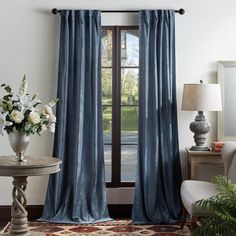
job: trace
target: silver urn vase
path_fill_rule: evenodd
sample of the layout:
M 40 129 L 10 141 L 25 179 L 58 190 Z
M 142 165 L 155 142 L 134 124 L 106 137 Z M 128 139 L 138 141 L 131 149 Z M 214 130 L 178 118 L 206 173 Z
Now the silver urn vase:
M 22 135 L 18 133 L 14 132 L 12 132 L 8 134 L 9 140 L 11 147 L 16 154 L 16 160 L 20 162 L 25 161 L 24 156 L 24 154 L 26 150 L 31 139 L 31 136 Z

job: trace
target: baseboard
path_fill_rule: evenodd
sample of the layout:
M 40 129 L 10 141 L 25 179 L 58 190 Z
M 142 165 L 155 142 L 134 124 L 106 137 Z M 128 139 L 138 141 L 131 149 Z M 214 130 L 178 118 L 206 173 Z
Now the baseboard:
M 132 208 L 132 204 L 108 204 L 108 208 L 110 217 L 113 218 L 131 218 Z
M 43 206 L 41 205 L 30 205 L 26 207 L 26 208 L 28 212 L 28 219 L 30 220 L 34 220 L 40 217 L 42 213 L 43 209 Z M 11 217 L 11 206 L 7 205 L 9 206 L 0 206 L 0 224 L 4 223 L 9 221 Z
M 109 204 L 108 207 L 109 213 L 111 218 L 130 218 L 131 216 L 132 209 L 132 205 L 130 204 Z M 43 207 L 42 205 L 31 205 L 27 206 L 28 215 L 28 219 L 31 221 L 36 219 L 40 217 L 42 215 Z M 11 206 L 0 206 L 0 225 L 9 222 L 11 215 Z

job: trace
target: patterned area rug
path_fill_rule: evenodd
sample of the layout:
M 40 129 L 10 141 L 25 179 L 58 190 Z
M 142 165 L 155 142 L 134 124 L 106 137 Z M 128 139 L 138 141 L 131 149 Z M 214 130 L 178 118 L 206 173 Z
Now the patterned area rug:
M 65 224 L 54 224 L 42 222 L 30 222 L 29 225 L 31 231 L 44 232 L 46 233 L 46 236 L 71 236 L 82 235 L 86 236 L 90 235 L 121 236 L 131 235 L 154 236 L 190 236 L 190 229 L 186 226 L 181 230 L 178 225 L 136 225 L 132 224 L 130 220 L 114 220 L 109 222 L 94 224 L 87 225 Z M 9 229 L 9 224 L 4 230 L 6 233 Z

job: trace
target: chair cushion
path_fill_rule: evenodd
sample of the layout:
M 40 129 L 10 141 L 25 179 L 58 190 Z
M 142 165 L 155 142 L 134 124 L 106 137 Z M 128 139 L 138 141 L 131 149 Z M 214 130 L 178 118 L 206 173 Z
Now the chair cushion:
M 213 196 L 217 195 L 217 193 L 215 189 L 215 185 L 209 182 L 203 181 L 190 180 L 186 180 L 182 182 L 181 189 L 181 196 L 183 204 L 186 209 L 191 216 L 194 215 L 202 215 L 203 213 L 202 209 L 198 206 L 194 204 L 197 201 L 203 199 L 209 198 Z

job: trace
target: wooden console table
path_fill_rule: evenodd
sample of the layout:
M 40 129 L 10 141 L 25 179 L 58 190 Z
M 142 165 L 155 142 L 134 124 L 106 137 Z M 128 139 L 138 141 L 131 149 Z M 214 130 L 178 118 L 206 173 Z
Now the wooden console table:
M 187 178 L 192 180 L 196 179 L 196 177 L 195 170 L 197 166 L 205 165 L 214 166 L 223 166 L 223 161 L 221 157 L 221 153 L 217 152 L 207 151 L 191 151 L 190 149 L 186 149 L 187 153 Z
M 13 201 L 11 209 L 11 222 L 10 231 L 7 233 L 0 234 L 0 236 L 4 235 L 15 236 L 24 236 L 28 235 L 39 236 L 46 234 L 39 232 L 30 232 L 28 226 L 28 220 L 27 216 L 28 214 L 25 208 L 27 203 L 25 192 L 27 184 L 27 176 L 38 176 L 52 174 L 60 171 L 61 160 L 52 157 L 36 156 L 25 156 L 26 161 L 22 162 L 16 161 L 16 156 L 0 156 L 0 176 L 13 176 L 13 188 L 12 195 Z

